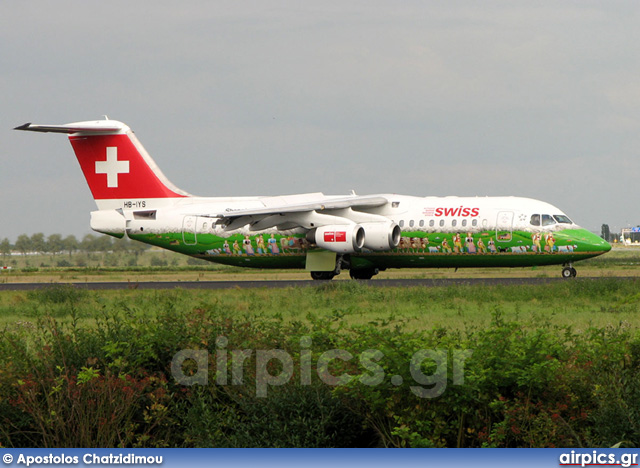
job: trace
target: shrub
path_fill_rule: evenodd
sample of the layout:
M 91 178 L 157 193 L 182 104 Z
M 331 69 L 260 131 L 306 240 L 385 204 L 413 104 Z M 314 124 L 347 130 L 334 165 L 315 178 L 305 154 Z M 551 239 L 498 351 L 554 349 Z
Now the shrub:
M 366 320 L 347 321 L 380 304 L 440 303 L 455 311 L 455 301 L 490 301 L 507 291 L 437 288 L 400 291 L 393 289 L 377 290 L 354 283 L 285 291 L 281 294 L 260 290 L 241 292 L 139 291 L 102 296 L 68 286 L 49 287 L 21 295 L 0 308 L 35 320 L 9 323 L 0 335 L 0 446 L 116 446 L 129 447 L 194 446 L 507 447 L 578 446 L 610 447 L 618 443 L 636 447 L 640 438 L 640 334 L 624 323 L 578 331 L 539 320 L 534 328 L 519 320 L 506 320 L 502 304 L 481 309 L 492 317 L 488 326 L 407 328 L 403 316 L 365 315 Z M 265 398 L 257 395 L 256 350 L 284 350 L 293 358 L 293 376 L 283 385 L 269 387 Z M 170 363 L 175 353 L 188 348 L 209 352 L 209 385 L 188 387 L 178 384 L 171 375 Z M 226 372 L 231 380 L 233 365 L 213 358 L 221 350 L 253 350 L 242 365 L 243 384 L 216 385 L 216 373 Z M 636 287 L 606 283 L 594 286 L 612 307 L 634 307 L 638 302 Z M 409 365 L 419 350 L 439 350 L 447 359 L 442 370 L 435 361 L 421 358 L 419 367 Z M 336 348 L 349 353 L 354 359 L 334 359 L 325 368 L 317 363 L 322 353 Z M 564 282 L 552 288 L 568 297 L 591 294 Z M 351 375 L 349 382 L 335 386 L 318 377 L 323 369 L 334 376 Z M 436 389 L 437 385 L 447 385 L 431 399 L 417 396 L 416 391 Z M 540 291 L 511 291 L 523 301 L 536 299 Z M 371 362 L 378 366 L 383 378 L 369 386 L 365 379 L 374 375 Z M 435 384 L 420 380 L 418 372 L 440 378 Z M 280 369 L 274 360 L 267 371 L 276 376 Z M 192 362 L 182 368 L 187 373 L 196 371 Z M 303 370 L 303 353 L 311 367 Z M 308 383 L 301 380 L 307 370 L 311 376 Z
M 158 256 L 153 256 L 150 261 L 150 265 L 153 266 L 160 267 L 167 266 L 168 264 L 167 260 Z
M 29 298 L 41 304 L 60 304 L 64 303 L 71 304 L 76 304 L 89 295 L 88 291 L 83 289 L 78 288 L 71 285 L 58 284 L 56 285 L 48 286 L 30 291 L 27 294 Z
M 200 266 L 209 266 L 212 264 L 211 263 L 205 260 L 200 259 L 198 258 L 190 257 L 186 260 L 187 264 L 187 265 Z
M 125 375 L 102 374 L 91 367 L 84 367 L 76 374 L 71 369 L 57 366 L 54 374 L 51 367 L 46 374 L 36 374 L 15 383 L 15 397 L 9 402 L 31 418 L 33 426 L 31 438 L 32 444 L 39 447 L 129 447 L 141 441 L 148 443 L 148 430 L 159 423 L 165 416 L 165 380 L 151 377 L 138 379 Z M 150 425 L 146 418 L 157 418 Z

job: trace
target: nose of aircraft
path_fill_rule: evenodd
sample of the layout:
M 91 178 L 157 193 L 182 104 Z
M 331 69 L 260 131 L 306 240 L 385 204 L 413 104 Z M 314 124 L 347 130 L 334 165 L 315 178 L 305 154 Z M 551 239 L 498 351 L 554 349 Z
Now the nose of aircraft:
M 576 236 L 576 240 L 586 243 L 586 250 L 593 252 L 597 252 L 599 254 L 603 254 L 610 251 L 612 247 L 607 241 L 585 229 L 580 229 Z

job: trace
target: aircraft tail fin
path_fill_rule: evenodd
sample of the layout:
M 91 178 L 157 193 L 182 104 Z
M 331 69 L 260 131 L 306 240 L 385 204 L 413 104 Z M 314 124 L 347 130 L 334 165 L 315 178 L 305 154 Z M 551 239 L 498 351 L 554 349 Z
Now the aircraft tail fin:
M 63 125 L 36 125 L 29 123 L 14 128 L 18 130 L 42 132 L 65 133 L 69 135 L 69 139 L 90 189 L 99 209 L 136 208 L 150 208 L 166 204 L 168 200 L 192 196 L 173 185 L 164 175 L 128 126 L 120 122 L 111 120 L 80 122 Z

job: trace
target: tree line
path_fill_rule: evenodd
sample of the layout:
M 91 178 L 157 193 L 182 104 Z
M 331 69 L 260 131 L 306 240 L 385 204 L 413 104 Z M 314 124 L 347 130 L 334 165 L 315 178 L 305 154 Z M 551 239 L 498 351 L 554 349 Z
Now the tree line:
M 69 235 L 53 234 L 46 236 L 42 233 L 36 233 L 30 236 L 26 234 L 20 234 L 13 245 L 7 237 L 0 241 L 0 254 L 4 256 L 11 255 L 14 251 L 23 255 L 34 253 L 57 255 L 66 253 L 70 256 L 76 252 L 92 253 L 101 252 L 124 252 L 137 254 L 150 248 L 150 246 L 139 242 L 129 240 L 128 238 L 118 239 L 110 236 L 87 234 L 79 240 L 75 235 Z

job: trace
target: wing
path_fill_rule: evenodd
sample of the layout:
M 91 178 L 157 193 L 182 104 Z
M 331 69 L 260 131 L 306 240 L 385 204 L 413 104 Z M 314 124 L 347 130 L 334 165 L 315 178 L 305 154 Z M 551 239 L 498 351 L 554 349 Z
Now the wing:
M 249 230 L 256 231 L 276 227 L 283 229 L 303 228 L 310 229 L 329 224 L 350 224 L 364 222 L 379 222 L 388 219 L 382 216 L 363 212 L 357 209 L 380 207 L 390 203 L 385 196 L 349 196 L 340 198 L 331 198 L 303 203 L 278 205 L 255 209 L 244 209 L 211 214 L 199 215 L 218 219 L 216 224 L 223 225 L 225 230 L 233 230 L 249 224 Z

